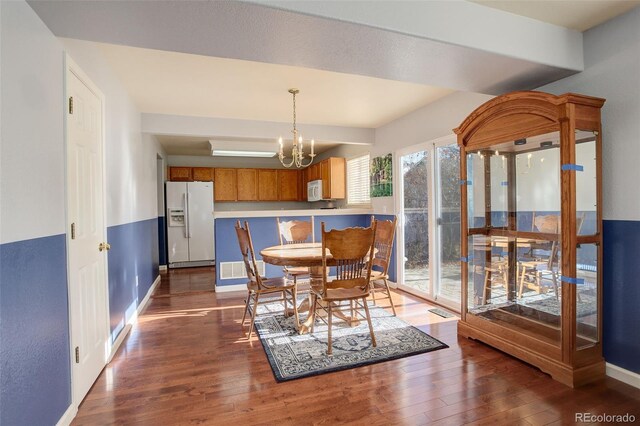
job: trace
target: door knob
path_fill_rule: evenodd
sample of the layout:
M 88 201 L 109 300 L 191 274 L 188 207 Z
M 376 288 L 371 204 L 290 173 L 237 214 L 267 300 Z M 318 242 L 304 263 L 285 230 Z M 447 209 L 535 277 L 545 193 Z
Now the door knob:
M 111 247 L 109 243 L 100 243 L 99 246 L 99 251 L 101 252 L 106 250 L 106 251 L 110 250 Z

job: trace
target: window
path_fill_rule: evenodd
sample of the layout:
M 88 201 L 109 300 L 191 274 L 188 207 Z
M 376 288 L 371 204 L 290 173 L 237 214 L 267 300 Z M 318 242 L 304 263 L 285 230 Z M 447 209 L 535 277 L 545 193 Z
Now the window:
M 370 204 L 369 166 L 370 158 L 369 154 L 367 154 L 362 156 L 347 160 L 347 204 Z

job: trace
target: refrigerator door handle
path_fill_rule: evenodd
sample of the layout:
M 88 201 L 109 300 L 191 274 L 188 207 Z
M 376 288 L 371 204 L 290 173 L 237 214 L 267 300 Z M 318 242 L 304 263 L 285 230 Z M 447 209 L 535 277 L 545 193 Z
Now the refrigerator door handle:
M 187 226 L 188 238 L 192 238 L 192 233 L 190 225 L 190 193 L 188 191 L 186 195 L 187 197 L 187 204 L 188 208 L 187 209 L 186 216 L 189 217 L 189 219 L 187 222 Z
M 184 216 L 185 226 L 184 230 L 185 234 L 185 238 L 189 238 L 190 237 L 189 232 L 189 208 L 188 210 L 189 203 L 188 192 L 183 193 L 184 205 Z

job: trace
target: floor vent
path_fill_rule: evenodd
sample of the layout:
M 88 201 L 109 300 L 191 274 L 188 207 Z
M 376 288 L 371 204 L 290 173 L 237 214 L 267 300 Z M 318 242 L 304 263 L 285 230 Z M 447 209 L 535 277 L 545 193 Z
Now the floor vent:
M 247 275 L 244 263 L 242 260 L 237 262 L 220 262 L 220 279 L 238 279 L 247 278 Z M 258 272 L 261 276 L 265 276 L 265 264 L 262 260 L 257 261 Z

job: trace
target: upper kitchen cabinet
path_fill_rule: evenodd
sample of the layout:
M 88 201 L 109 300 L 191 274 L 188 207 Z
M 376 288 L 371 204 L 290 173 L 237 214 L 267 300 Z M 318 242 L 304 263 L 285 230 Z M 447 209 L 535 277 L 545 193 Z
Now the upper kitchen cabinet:
M 281 201 L 297 201 L 299 198 L 299 190 L 298 186 L 299 182 L 299 170 L 277 170 L 278 182 L 278 199 Z
M 320 163 L 316 163 L 306 168 L 307 172 L 307 181 L 321 180 L 321 176 Z
M 213 181 L 214 175 L 214 169 L 207 167 L 192 167 L 192 181 Z
M 193 181 L 192 174 L 192 167 L 169 167 L 169 181 Z
M 331 157 L 324 160 L 319 164 L 320 168 L 320 177 L 322 180 L 322 185 L 323 199 L 344 199 L 346 195 L 346 162 L 344 158 L 335 157 Z
M 222 168 L 216 168 L 214 174 L 214 201 L 237 201 L 237 192 L 236 169 Z
M 257 169 L 237 169 L 237 201 L 256 201 L 258 198 L 258 187 L 257 183 L 258 177 Z
M 298 178 L 299 176 L 299 200 L 302 201 L 307 201 L 308 197 L 307 188 L 307 184 L 309 180 L 308 178 L 308 174 L 309 168 L 305 168 L 301 170 L 300 171 Z
M 258 169 L 258 201 L 278 201 L 278 174 L 277 170 L 267 169 Z

